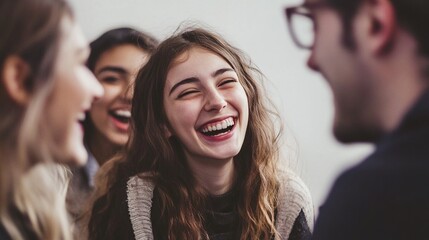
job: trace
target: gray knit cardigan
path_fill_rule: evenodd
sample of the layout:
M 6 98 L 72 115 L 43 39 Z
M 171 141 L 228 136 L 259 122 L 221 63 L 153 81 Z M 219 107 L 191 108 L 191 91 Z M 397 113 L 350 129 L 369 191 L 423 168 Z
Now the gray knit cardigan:
M 302 210 L 309 226 L 312 229 L 314 222 L 313 206 L 310 194 L 307 188 L 300 178 L 291 171 L 287 171 L 280 174 L 280 187 L 277 210 L 276 227 L 281 236 L 280 240 L 286 240 L 291 232 L 293 225 L 301 210 Z M 151 211 L 153 192 L 155 185 L 151 182 L 143 179 L 137 176 L 132 176 L 127 183 L 127 196 L 129 215 L 136 240 L 153 240 L 153 237 L 150 211 Z

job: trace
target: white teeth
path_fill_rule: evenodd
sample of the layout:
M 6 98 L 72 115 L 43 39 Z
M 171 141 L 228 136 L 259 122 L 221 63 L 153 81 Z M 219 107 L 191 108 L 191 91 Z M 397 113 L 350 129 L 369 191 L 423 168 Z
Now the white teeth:
M 131 116 L 131 112 L 128 110 L 118 110 L 114 111 L 116 115 L 127 118 L 130 118 Z
M 225 119 L 220 122 L 213 124 L 206 125 L 202 130 L 203 133 L 207 133 L 207 132 L 220 130 L 225 129 L 229 127 L 234 125 L 235 124 L 233 118 L 232 117 Z
M 84 121 L 85 120 L 85 116 L 86 116 L 84 112 L 80 112 L 82 113 L 79 113 L 78 117 L 78 121 Z

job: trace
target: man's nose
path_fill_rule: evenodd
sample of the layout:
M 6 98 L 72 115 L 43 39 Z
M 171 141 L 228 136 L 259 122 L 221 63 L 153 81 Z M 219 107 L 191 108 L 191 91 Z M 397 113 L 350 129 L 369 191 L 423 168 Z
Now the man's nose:
M 311 69 L 315 71 L 319 71 L 319 67 L 315 59 L 315 55 L 313 50 L 311 50 L 310 55 L 308 58 L 307 62 L 307 66 Z

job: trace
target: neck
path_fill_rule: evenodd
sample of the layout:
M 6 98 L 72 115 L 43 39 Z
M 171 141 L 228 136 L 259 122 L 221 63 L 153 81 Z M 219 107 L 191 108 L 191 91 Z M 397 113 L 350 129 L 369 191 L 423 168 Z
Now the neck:
M 206 159 L 202 159 L 201 161 L 188 161 L 192 171 L 199 184 L 205 189 L 212 195 L 220 195 L 230 190 L 234 182 L 235 173 L 234 168 L 234 163 L 232 158 L 224 160 L 214 159 L 210 160 Z
M 88 142 L 88 147 L 90 151 L 93 155 L 100 166 L 102 165 L 109 160 L 120 150 L 121 146 L 112 143 L 102 135 L 98 133 L 94 132 Z

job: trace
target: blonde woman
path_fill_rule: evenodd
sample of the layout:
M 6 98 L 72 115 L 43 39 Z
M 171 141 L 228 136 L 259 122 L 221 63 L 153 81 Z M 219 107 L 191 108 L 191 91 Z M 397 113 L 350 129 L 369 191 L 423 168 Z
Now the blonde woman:
M 132 135 L 126 152 L 123 156 L 103 166 L 100 177 L 98 197 L 93 206 L 89 227 L 90 239 L 224 239 L 292 239 L 297 240 L 308 239 L 313 221 L 313 210 L 310 196 L 306 187 L 299 178 L 290 171 L 277 169 L 279 133 L 276 129 L 261 86 L 261 74 L 242 56 L 241 52 L 224 41 L 220 36 L 202 29 L 190 29 L 179 33 L 163 41 L 137 76 L 132 104 Z
M 88 45 L 80 29 L 76 24 L 69 6 L 64 0 L 13 0 L 15 1 L 0 1 L 0 113 L 2 117 L 0 123 L 0 239 L 71 239 L 71 228 L 68 222 L 65 206 L 65 195 L 67 178 L 65 169 L 56 163 L 72 165 L 83 165 L 88 157 L 82 141 L 83 135 L 81 123 L 94 98 L 101 96 L 103 89 L 85 65 L 89 52 Z

